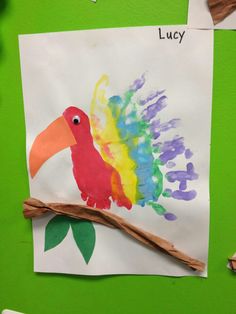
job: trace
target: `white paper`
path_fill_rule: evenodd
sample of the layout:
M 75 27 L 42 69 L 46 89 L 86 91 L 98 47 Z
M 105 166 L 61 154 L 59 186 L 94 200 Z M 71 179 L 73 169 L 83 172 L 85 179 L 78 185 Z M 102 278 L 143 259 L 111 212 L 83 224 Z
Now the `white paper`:
M 197 180 L 187 182 L 187 190 L 196 190 L 197 196 L 191 201 L 178 200 L 161 196 L 158 202 L 178 217 L 176 221 L 169 221 L 159 215 L 148 204 L 144 207 L 133 204 L 131 211 L 112 203 L 111 211 L 125 218 L 130 222 L 142 228 L 174 243 L 176 247 L 191 256 L 207 263 L 209 222 L 209 154 L 211 119 L 213 46 L 213 31 L 189 30 L 182 26 L 162 27 L 140 27 L 81 31 L 28 35 L 23 35 L 19 37 L 27 140 L 27 162 L 30 149 L 37 135 L 41 132 L 69 106 L 79 107 L 89 116 L 90 106 L 95 84 L 103 74 L 109 75 L 110 84 L 107 88 L 107 96 L 121 95 L 139 78 L 145 77 L 146 83 L 134 94 L 134 101 L 138 102 L 148 96 L 151 92 L 165 90 L 168 105 L 157 116 L 163 123 L 177 117 L 181 119 L 177 127 L 161 134 L 157 141 L 170 141 L 177 135 L 184 137 L 185 147 L 190 149 L 194 154 L 191 160 L 199 177 Z M 52 216 L 46 216 L 33 220 L 34 250 L 34 271 L 39 272 L 48 272 L 93 275 L 112 274 L 154 274 L 178 276 L 207 276 L 207 269 L 200 274 L 187 268 L 171 257 L 145 247 L 121 232 L 96 224 L 96 245 L 90 261 L 86 264 L 73 239 L 71 228 L 62 243 L 50 250 L 44 252 L 45 227 Z M 55 155 L 44 164 L 33 179 L 29 175 L 30 195 L 43 201 L 58 202 L 85 203 L 81 198 L 80 193 L 72 173 L 72 162 L 69 148 Z M 186 170 L 187 161 L 183 154 L 175 158 L 176 166 L 171 169 L 162 166 L 163 175 L 170 170 Z M 178 189 L 178 182 L 170 183 L 164 178 L 164 188 Z M 179 39 L 159 39 L 166 36 L 167 31 Z M 179 33 L 184 34 L 180 43 Z
M 189 0 L 188 21 L 188 27 L 192 28 L 203 29 L 236 29 L 236 11 L 235 11 L 218 24 L 214 25 L 206 0 Z

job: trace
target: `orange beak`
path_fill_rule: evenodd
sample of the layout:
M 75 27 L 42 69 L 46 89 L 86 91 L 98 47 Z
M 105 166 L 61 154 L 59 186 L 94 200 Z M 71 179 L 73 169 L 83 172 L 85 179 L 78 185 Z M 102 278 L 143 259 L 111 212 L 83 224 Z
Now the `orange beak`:
M 36 137 L 30 151 L 29 158 L 29 168 L 32 179 L 36 174 L 42 165 L 51 157 L 60 151 L 64 149 L 73 145 L 77 144 L 75 138 L 64 117 L 61 116 L 53 122 L 42 132 Z

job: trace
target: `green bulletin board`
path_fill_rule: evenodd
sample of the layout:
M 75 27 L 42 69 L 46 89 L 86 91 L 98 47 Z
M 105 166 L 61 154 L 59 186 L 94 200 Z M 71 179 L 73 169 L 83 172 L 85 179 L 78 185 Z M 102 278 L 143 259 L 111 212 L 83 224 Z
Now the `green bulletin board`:
M 235 274 L 226 268 L 227 258 L 236 251 L 236 215 L 235 192 L 236 156 L 235 142 L 236 138 L 236 31 L 215 31 L 214 54 L 214 72 L 210 184 L 211 212 L 209 262 L 209 279 L 195 278 L 178 278 L 155 276 L 115 276 L 89 277 L 52 274 L 37 274 L 33 272 L 33 252 L 31 222 L 23 219 L 22 210 L 22 201 L 29 196 L 25 151 L 25 130 L 18 43 L 18 34 L 38 33 L 97 28 L 154 25 L 187 24 L 188 0 L 97 0 L 96 4 L 89 0 L 44 0 L 40 1 L 18 0 L 0 0 L 0 137 L 1 141 L 0 168 L 1 179 L 0 192 L 1 201 L 0 232 L 0 309 L 8 308 L 30 314 L 77 313 L 193 313 L 236 313 L 235 290 Z

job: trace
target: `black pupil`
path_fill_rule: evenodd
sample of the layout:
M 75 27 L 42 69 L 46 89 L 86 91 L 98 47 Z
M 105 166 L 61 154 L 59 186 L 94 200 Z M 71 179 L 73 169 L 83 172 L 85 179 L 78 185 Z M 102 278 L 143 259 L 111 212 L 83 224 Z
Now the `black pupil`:
M 79 124 L 79 119 L 78 118 L 74 118 L 73 120 L 74 124 Z

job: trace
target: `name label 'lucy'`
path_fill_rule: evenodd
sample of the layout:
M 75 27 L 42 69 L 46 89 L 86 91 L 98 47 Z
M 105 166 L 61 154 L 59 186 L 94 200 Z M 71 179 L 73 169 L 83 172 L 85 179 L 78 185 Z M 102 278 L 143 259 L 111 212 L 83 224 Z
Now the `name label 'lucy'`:
M 173 31 L 167 32 L 164 34 L 162 33 L 162 29 L 160 28 L 158 28 L 159 35 L 159 39 L 161 40 L 166 39 L 170 40 L 174 39 L 175 40 L 179 40 L 179 45 L 182 41 L 185 33 L 185 31 L 181 32 L 177 31 Z

